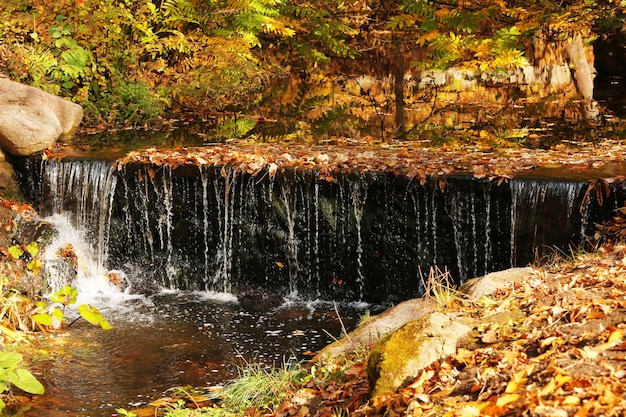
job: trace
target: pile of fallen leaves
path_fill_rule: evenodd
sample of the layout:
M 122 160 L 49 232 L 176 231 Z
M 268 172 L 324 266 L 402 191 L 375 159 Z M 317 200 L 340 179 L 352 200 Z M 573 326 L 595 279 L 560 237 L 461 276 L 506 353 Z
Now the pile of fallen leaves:
M 579 255 L 574 261 L 549 268 L 536 269 L 532 275 L 509 290 L 500 290 L 490 298 L 466 304 L 458 309 L 457 313 L 485 317 L 503 313 L 520 312 L 521 319 L 474 329 L 473 341 L 458 349 L 455 354 L 431 364 L 415 379 L 397 392 L 376 396 L 355 415 L 394 415 L 467 417 L 474 416 L 546 416 L 554 417 L 615 416 L 626 415 L 626 288 L 626 245 L 604 245 L 598 254 Z
M 543 168 L 567 168 L 573 176 L 581 173 L 589 178 L 623 179 L 622 151 L 626 145 L 624 141 L 605 140 L 599 143 L 577 143 L 561 144 L 550 150 L 519 148 L 496 149 L 475 144 L 469 144 L 463 147 L 422 147 L 419 143 L 402 141 L 368 142 L 343 138 L 333 142 L 320 145 L 289 143 L 262 143 L 240 140 L 200 147 L 184 147 L 173 149 L 158 149 L 152 148 L 131 152 L 117 162 L 118 169 L 129 163 L 145 163 L 159 166 L 168 165 L 173 169 L 182 165 L 211 166 L 227 166 L 237 171 L 254 175 L 267 175 L 271 178 L 285 169 L 314 170 L 320 172 L 320 179 L 333 181 L 332 172 L 383 172 L 401 175 L 424 182 L 429 178 L 457 172 L 468 172 L 479 178 L 507 178 L 520 172 Z M 68 156 L 78 156 L 74 150 L 64 147 L 45 152 L 44 158 L 62 158 Z
M 626 243 L 626 207 L 622 207 L 617 210 L 615 216 L 607 221 L 603 224 L 597 226 L 597 230 L 594 236 L 594 241 L 598 243 L 607 243 L 609 244 Z

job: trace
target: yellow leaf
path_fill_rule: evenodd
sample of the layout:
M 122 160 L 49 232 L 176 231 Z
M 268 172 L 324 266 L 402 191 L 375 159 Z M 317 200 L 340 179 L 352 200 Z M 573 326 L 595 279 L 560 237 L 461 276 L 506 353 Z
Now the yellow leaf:
M 481 416 L 481 412 L 479 408 L 475 406 L 471 405 L 466 405 L 468 406 L 465 406 L 459 410 L 459 417 L 479 417 Z
M 572 379 L 570 375 L 565 375 L 557 374 L 554 378 L 550 380 L 546 386 L 540 391 L 539 396 L 543 396 L 547 395 L 551 393 Z
M 598 356 L 600 352 L 599 351 L 594 349 L 587 346 L 585 346 L 585 347 L 581 349 L 577 349 L 583 359 L 596 359 Z
M 517 394 L 506 394 L 500 397 L 497 399 L 496 404 L 499 407 L 503 407 L 519 399 L 521 395 Z
M 284 264 L 282 262 L 278 261 L 275 262 L 275 263 L 279 268 L 283 268 L 284 266 Z
M 580 399 L 579 397 L 572 395 L 568 395 L 568 396 L 564 398 L 561 404 L 565 406 L 577 406 L 579 405 L 581 400 Z
M 585 318 L 590 320 L 604 318 L 602 317 L 606 317 L 606 315 L 604 312 L 598 311 L 593 311 L 589 313 L 588 313 Z
M 613 344 L 619 344 L 621 340 L 623 337 L 623 333 L 621 329 L 616 329 L 618 330 L 613 331 L 609 337 L 609 338 L 608 342 Z
M 559 346 L 564 344 L 565 343 L 563 339 L 556 336 L 551 336 L 541 341 L 541 342 L 540 346 L 543 348 L 547 346 L 552 345 Z
M 526 376 L 530 375 L 530 374 L 534 368 L 534 364 L 530 364 L 529 366 L 522 370 L 514 374 L 512 379 L 509 382 L 505 390 L 505 393 L 514 393 L 517 389 L 525 384 L 527 380 Z
M 599 399 L 600 402 L 610 406 L 616 405 L 622 401 L 624 399 L 620 396 L 617 396 L 614 394 L 609 386 L 606 386 L 603 394 Z
M 599 345 L 594 349 L 602 351 L 610 349 L 620 344 L 623 338 L 623 333 L 621 329 L 616 329 L 618 330 L 613 331 L 609 337 L 608 341 L 605 343 Z

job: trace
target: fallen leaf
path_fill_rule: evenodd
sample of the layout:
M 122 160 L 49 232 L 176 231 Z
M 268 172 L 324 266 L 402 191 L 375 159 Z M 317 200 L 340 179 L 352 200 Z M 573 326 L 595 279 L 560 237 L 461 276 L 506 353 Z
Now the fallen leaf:
M 579 405 L 581 401 L 579 397 L 573 395 L 569 395 L 565 397 L 561 403 L 561 405 L 566 406 L 577 406 Z
M 596 359 L 599 355 L 600 351 L 594 349 L 589 347 L 590 346 L 586 346 L 581 349 L 577 349 L 577 350 L 583 359 Z
M 521 396 L 518 394 L 504 394 L 497 399 L 496 404 L 499 407 L 503 407 L 513 402 L 518 400 Z

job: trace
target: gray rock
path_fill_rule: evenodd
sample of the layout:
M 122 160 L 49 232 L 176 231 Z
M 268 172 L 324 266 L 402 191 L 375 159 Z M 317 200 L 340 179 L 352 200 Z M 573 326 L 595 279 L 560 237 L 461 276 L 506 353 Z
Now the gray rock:
M 62 133 L 62 129 L 59 121 L 51 111 L 44 109 L 13 105 L 0 105 L 0 144 L 5 151 L 16 156 L 24 156 L 39 152 L 52 146 Z
M 38 152 L 48 148 L 60 137 L 71 137 L 82 120 L 83 110 L 81 106 L 48 93 L 42 90 L 0 77 L 0 144 L 5 151 L 18 156 L 23 156 Z
M 532 276 L 532 267 L 519 267 L 490 273 L 482 277 L 470 279 L 463 284 L 459 289 L 460 292 L 466 295 L 469 300 L 478 300 L 482 297 L 489 296 L 493 294 L 500 289 L 510 288 L 516 282 L 520 282 Z
M 521 313 L 517 311 L 512 312 L 506 317 L 489 317 L 475 320 L 468 317 L 457 316 L 453 313 L 443 314 L 437 310 L 437 304 L 430 296 L 419 299 L 408 300 L 368 320 L 348 335 L 323 349 L 312 361 L 317 361 L 354 352 L 360 346 L 374 345 L 369 355 L 367 372 L 374 395 L 394 391 L 407 381 L 412 380 L 419 375 L 422 369 L 439 359 L 454 353 L 461 340 L 468 336 L 473 326 L 482 320 L 489 322 L 500 320 L 518 319 Z M 520 282 L 532 276 L 532 268 L 513 268 L 488 274 L 486 276 L 469 280 L 459 288 L 459 293 L 471 300 L 476 300 L 493 294 L 500 289 L 510 288 L 516 282 Z
M 393 307 L 378 315 L 369 318 L 347 336 L 340 339 L 329 345 L 320 351 L 312 360 L 314 362 L 323 360 L 329 357 L 334 357 L 344 355 L 355 351 L 361 347 L 365 346 L 369 346 L 375 343 L 381 338 L 398 329 L 410 321 L 431 313 L 436 310 L 436 304 L 431 298 L 420 298 L 405 301 Z

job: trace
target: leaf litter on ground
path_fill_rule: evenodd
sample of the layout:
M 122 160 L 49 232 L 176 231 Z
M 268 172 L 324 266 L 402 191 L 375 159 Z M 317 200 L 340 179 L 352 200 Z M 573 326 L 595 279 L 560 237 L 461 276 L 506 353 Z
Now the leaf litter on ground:
M 473 416 L 626 416 L 626 298 L 626 244 L 604 244 L 597 253 L 579 254 L 570 261 L 533 269 L 533 275 L 515 284 L 510 290 L 500 290 L 487 302 L 466 302 L 457 313 L 481 317 L 503 311 L 521 311 L 524 319 L 495 328 L 475 328 L 472 337 L 452 355 L 431 364 L 415 379 L 396 392 L 375 397 L 355 414 L 361 416 L 394 415 L 466 417 Z

